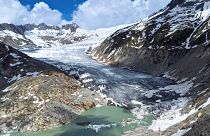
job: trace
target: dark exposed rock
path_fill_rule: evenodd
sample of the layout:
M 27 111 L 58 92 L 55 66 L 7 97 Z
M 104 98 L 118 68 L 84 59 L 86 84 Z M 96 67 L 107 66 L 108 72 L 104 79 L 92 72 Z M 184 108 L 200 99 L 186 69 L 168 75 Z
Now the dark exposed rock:
M 79 26 L 75 23 L 70 24 L 62 25 L 62 29 L 69 30 L 71 30 L 71 32 L 75 32 L 78 27 L 79 29 Z
M 1 23 L 3 24 L 0 24 L 0 30 L 8 30 L 14 32 L 18 34 L 24 35 L 25 31 L 29 31 L 34 29 L 37 28 L 39 30 L 44 30 L 48 29 L 57 30 L 63 29 L 70 30 L 73 32 L 75 32 L 77 28 L 78 28 L 80 27 L 76 24 L 75 23 L 69 24 L 64 25 L 60 27 L 59 26 L 55 26 L 47 25 L 44 23 L 39 24 L 37 25 L 33 24 L 17 25 L 5 23 Z
M 19 34 L 23 35 L 25 31 L 25 28 L 22 26 L 17 27 L 16 25 L 12 24 L 2 23 L 4 24 L 0 24 L 0 30 L 8 30 L 16 33 Z
M 0 43 L 0 73 L 1 77 L 5 77 L 3 78 L 7 80 L 7 82 L 11 81 L 14 77 L 22 77 L 33 74 L 33 73 L 38 72 L 38 73 L 41 72 L 51 70 L 59 71 L 58 69 L 52 66 L 38 60 L 32 58 L 11 47 L 7 45 L 3 44 Z M 2 84 L 6 82 L 2 80 Z
M 178 80 L 185 78 L 191 79 L 196 77 L 202 80 L 201 76 L 202 77 L 206 77 L 205 81 L 207 85 L 209 82 L 208 78 L 204 75 L 208 75 L 209 71 L 209 43 L 210 37 L 208 24 L 209 18 L 204 19 L 196 16 L 197 12 L 204 10 L 204 4 L 205 0 L 201 1 L 182 1 L 174 0 L 167 7 L 145 21 L 136 24 L 126 28 L 119 30 L 109 37 L 98 47 L 93 51 L 95 57 L 99 60 L 105 63 L 116 66 L 121 67 L 127 67 L 138 71 L 142 71 L 153 74 L 159 75 L 167 72 Z M 175 7 L 170 5 L 179 5 Z M 200 82 L 198 79 L 194 82 Z M 195 93 L 191 96 L 196 96 Z M 191 10 L 195 8 L 198 10 Z M 208 85 L 204 86 L 208 88 Z
M 6 84 L 7 82 L 7 80 L 3 77 L 5 76 L 0 75 L 0 87 Z
M 42 23 L 34 27 L 37 28 L 39 29 L 37 30 L 44 30 L 48 29 L 57 30 L 61 29 L 57 26 L 49 26 L 44 23 Z
M 144 71 L 155 74 L 159 74 L 167 70 L 171 65 L 176 63 L 179 59 L 186 55 L 190 50 L 190 48 L 194 48 L 195 45 L 200 45 L 205 43 L 206 39 L 206 35 L 208 36 L 207 31 L 200 35 L 202 31 L 199 29 L 206 28 L 204 30 L 208 29 L 207 25 L 208 23 L 208 19 L 202 22 L 201 18 L 196 18 L 196 11 L 192 10 L 194 7 L 198 7 L 198 8 L 197 11 L 202 10 L 203 6 L 197 6 L 198 4 L 193 1 L 193 5 L 191 5 L 184 7 L 176 7 L 172 9 L 167 8 L 151 18 L 144 22 L 138 23 L 130 27 L 119 30 L 105 40 L 98 49 L 94 52 L 100 61 L 104 60 L 104 62 L 113 65 L 125 67 L 130 67 L 135 70 Z M 168 5 L 175 3 L 180 1 L 173 1 Z M 185 48 L 186 44 L 190 47 Z M 186 3 L 180 2 L 181 5 Z M 141 31 L 140 27 L 143 27 Z
M 205 111 L 201 112 L 196 115 L 199 116 L 196 122 L 194 124 L 193 122 L 192 129 L 185 134 L 185 136 L 209 136 L 210 132 L 210 123 L 209 125 L 210 119 L 210 109 L 209 108 L 205 110 L 207 111 Z
M 151 130 L 148 130 L 147 127 L 142 127 L 144 126 L 140 127 L 136 129 L 133 131 L 129 131 L 124 133 L 123 136 L 160 136 L 162 135 L 158 132 L 155 132 Z
M 184 79 L 188 81 L 192 81 L 193 85 L 185 96 L 192 99 L 183 109 L 183 114 L 187 113 L 193 109 L 198 107 L 207 101 L 209 97 L 210 79 L 210 26 L 209 28 L 210 17 L 203 14 L 209 10 L 209 0 L 172 0 L 170 4 L 165 8 L 154 14 L 144 21 L 123 29 L 117 31 L 109 37 L 98 47 L 92 52 L 94 57 L 98 60 L 111 65 L 119 67 L 127 67 L 134 70 L 147 72 L 156 75 L 162 75 L 166 74 L 175 80 L 180 81 Z M 179 129 L 192 128 L 186 135 L 191 135 L 195 136 L 200 135 L 210 135 L 208 122 L 209 118 L 206 114 L 209 112 L 206 110 L 202 110 L 202 112 L 205 116 L 197 119 L 197 112 L 184 121 L 173 126 L 166 131 L 165 135 L 171 135 L 177 132 Z M 179 127 L 185 123 L 185 128 Z M 204 125 L 204 129 L 199 129 Z M 195 119 L 196 123 L 192 123 Z M 150 98 L 155 100 L 157 98 Z

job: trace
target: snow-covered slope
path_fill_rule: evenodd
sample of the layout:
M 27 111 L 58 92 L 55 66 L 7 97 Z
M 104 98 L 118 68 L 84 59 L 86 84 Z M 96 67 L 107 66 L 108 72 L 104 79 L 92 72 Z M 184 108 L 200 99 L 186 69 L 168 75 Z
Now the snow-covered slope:
M 0 24 L 0 39 L 2 43 L 8 44 L 15 47 L 16 48 L 23 48 L 32 47 L 30 48 L 42 47 L 57 46 L 63 44 L 68 44 L 82 40 L 87 37 L 81 34 L 76 36 L 75 37 L 76 30 L 80 27 L 75 24 L 70 24 L 64 25 L 60 27 L 56 26 L 49 26 L 43 23 L 38 25 L 29 24 L 17 26 L 12 24 L 8 24 L 4 23 L 5 24 Z M 68 34 L 69 36 L 70 34 L 69 39 L 65 39 L 65 38 Z
M 112 61 L 116 61 L 116 60 L 121 58 L 122 52 L 124 48 L 132 50 L 137 50 L 146 48 L 151 50 L 164 49 L 168 50 L 185 49 L 189 49 L 197 47 L 199 45 L 203 44 L 207 45 L 209 38 L 208 34 L 210 9 L 210 2 L 203 0 L 198 1 L 194 0 L 187 0 L 183 2 L 180 0 L 173 0 L 167 7 L 161 10 L 157 13 L 151 16 L 147 19 L 139 23 L 137 23 L 126 28 L 119 30 L 105 40 L 104 42 L 95 54 L 101 56 L 100 61 L 104 58 L 106 62 Z M 197 43 L 199 38 L 203 38 L 202 41 L 203 43 Z M 111 54 L 113 50 L 115 53 Z M 159 63 L 158 59 L 156 63 Z M 119 53 L 118 51 L 122 49 Z
M 18 26 L 11 24 L 7 24 L 3 23 L 5 24 L 0 24 L 0 41 L 3 43 L 8 44 L 16 48 L 31 48 L 46 47 L 59 46 L 76 43 L 80 42 L 99 43 L 101 42 L 110 35 L 117 30 L 126 26 L 128 25 L 123 25 L 110 28 L 106 28 L 94 30 L 85 30 L 81 28 L 75 24 L 69 24 L 61 26 L 62 27 L 56 26 L 49 26 L 45 24 L 41 24 L 37 25 L 30 24 Z
M 179 60 L 187 59 L 186 54 L 190 52 L 201 50 L 204 48 L 203 51 L 208 49 L 210 42 L 210 28 L 209 24 L 210 20 L 209 14 L 210 16 L 210 2 L 206 0 L 172 0 L 172 2 L 166 7 L 155 14 L 151 16 L 147 19 L 143 21 L 119 30 L 110 36 L 93 52 L 96 59 L 105 63 L 117 66 L 129 67 L 129 68 L 141 71 L 144 71 L 155 74 L 160 74 L 169 70 L 171 71 L 176 68 L 177 63 L 185 63 Z M 194 72 L 187 72 L 192 74 L 183 74 L 181 75 L 180 71 L 189 71 L 184 64 L 177 70 L 172 72 L 171 75 L 177 75 L 177 79 L 181 78 L 188 77 L 192 77 Z M 189 59 L 189 63 L 194 66 L 192 62 L 193 59 Z M 207 63 L 205 60 L 203 63 Z M 196 68 L 197 71 L 200 68 Z M 201 57 L 204 59 L 205 56 Z
M 181 94 L 181 98 L 185 97 L 188 98 L 188 102 L 173 109 L 161 116 L 157 122 L 151 127 L 155 130 L 161 129 L 161 130 L 169 129 L 164 132 L 164 135 L 172 135 L 176 130 L 189 128 L 193 129 L 187 129 L 186 135 L 206 135 L 210 134 L 207 130 L 209 127 L 206 120 L 210 118 L 208 113 L 209 109 L 209 105 L 208 101 L 210 97 L 210 47 L 210 4 L 209 0 L 172 0 L 170 4 L 163 9 L 143 21 L 117 31 L 106 39 L 102 44 L 93 51 L 93 56 L 98 60 L 107 64 L 120 67 L 127 67 L 134 70 L 143 71 L 156 75 L 163 75 L 166 77 L 171 78 L 178 82 L 181 86 L 169 86 L 170 90 L 175 90 Z M 187 90 L 183 91 L 184 85 L 191 85 Z M 200 126 L 203 122 L 205 129 Z M 169 126 L 164 124 L 167 122 L 170 124 Z M 168 128 L 171 124 L 174 126 Z M 205 102 L 206 106 L 202 106 Z

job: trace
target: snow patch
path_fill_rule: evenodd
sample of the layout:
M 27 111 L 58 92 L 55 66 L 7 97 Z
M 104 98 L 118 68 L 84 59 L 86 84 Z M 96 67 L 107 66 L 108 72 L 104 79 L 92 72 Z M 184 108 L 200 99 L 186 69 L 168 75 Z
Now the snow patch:
M 190 112 L 185 114 L 181 114 L 182 106 L 183 108 L 185 104 L 186 106 L 187 100 L 188 99 L 181 98 L 180 97 L 178 102 L 177 100 L 177 105 L 173 107 L 172 108 L 172 109 L 166 112 L 162 115 L 160 117 L 158 120 L 153 121 L 152 125 L 148 128 L 151 129 L 155 131 L 159 131 L 159 130 L 163 131 L 170 127 L 170 126 L 174 126 L 173 125 L 185 120 L 185 119 L 191 115 L 195 114 L 200 109 L 202 109 L 208 106 L 209 104 L 210 106 L 210 97 L 209 97 L 206 102 L 197 108 L 193 108 Z
M 11 53 L 9 54 L 15 58 L 20 58 L 20 56 L 18 56 L 18 55 L 14 53 Z
M 41 72 L 29 72 L 25 74 L 28 76 L 36 77 L 36 76 Z
M 150 90 L 144 95 L 148 98 L 151 98 L 153 95 L 154 94 L 160 91 L 161 90 Z
M 11 91 L 7 88 L 1 91 L 3 92 L 4 93 Z
M 79 76 L 81 77 L 79 78 L 83 79 L 91 76 L 91 74 L 89 73 L 85 73 Z
M 185 82 L 173 85 L 170 85 L 163 88 L 158 88 L 161 90 L 166 90 L 173 91 L 181 95 L 182 96 L 184 96 L 190 89 L 191 88 L 193 87 L 193 83 L 192 80 L 188 80 L 190 81 L 185 81 Z
M 191 130 L 191 128 L 187 128 L 189 129 L 184 129 L 180 130 L 176 133 L 171 136 L 182 136 L 187 133 L 187 132 Z
M 147 106 L 146 106 L 141 102 L 133 100 L 130 102 L 135 105 L 140 105 L 140 107 L 137 107 L 131 110 L 132 114 L 138 119 L 143 119 L 145 115 L 148 115 L 149 113 L 147 109 Z
M 180 112 L 182 108 L 188 101 L 188 99 L 184 98 L 180 98 L 177 100 L 172 100 L 177 104 L 173 106 L 172 106 L 170 110 L 165 112 L 165 113 L 160 116 L 157 120 L 154 120 L 152 124 L 152 125 L 148 128 L 153 130 L 156 131 L 163 131 L 170 127 L 171 126 L 180 122 L 184 120 L 190 115 L 194 113 L 194 111 L 191 111 L 191 112 L 187 114 L 181 115 L 181 112 Z
M 200 16 L 198 17 L 201 17 L 202 20 L 205 21 L 210 15 L 210 2 L 205 2 L 204 4 L 203 11 L 200 11 L 196 14 Z
M 10 64 L 11 67 L 13 67 L 24 63 L 22 62 L 17 62 L 13 64 Z
M 92 79 L 85 79 L 81 82 L 85 83 L 92 82 L 94 80 Z
M 21 75 L 19 73 L 19 75 L 12 77 L 8 82 L 10 83 L 17 80 L 21 79 Z
M 7 116 L 9 115 L 3 115 L 0 117 L 5 118 L 9 117 Z

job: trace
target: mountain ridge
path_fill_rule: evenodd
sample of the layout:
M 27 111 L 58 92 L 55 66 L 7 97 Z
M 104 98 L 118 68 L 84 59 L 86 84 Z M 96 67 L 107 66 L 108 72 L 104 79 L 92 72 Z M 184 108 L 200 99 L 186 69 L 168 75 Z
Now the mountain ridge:
M 37 25 L 33 24 L 17 25 L 5 23 L 1 23 L 3 24 L 0 24 L 0 41 L 5 44 L 9 44 L 11 46 L 18 49 L 27 48 L 36 48 L 41 46 L 45 47 L 58 46 L 62 44 L 71 44 L 80 41 L 84 40 L 86 38 L 92 36 L 85 33 L 77 33 L 77 30 L 81 28 L 76 24 L 75 23 L 62 25 L 63 26 L 57 26 L 47 25 L 43 23 Z
M 210 13 L 210 2 L 207 0 L 172 0 L 167 6 L 158 12 L 152 15 L 147 19 L 126 28 L 117 31 L 101 43 L 101 45 L 94 49 L 92 53 L 93 54 L 93 58 L 103 63 L 118 67 L 126 67 L 130 69 L 155 75 L 160 75 L 174 80 L 178 83 L 187 83 L 189 80 L 193 85 L 187 93 L 181 97 L 188 97 L 189 99 L 188 103 L 183 107 L 181 115 L 188 117 L 165 131 L 162 133 L 166 135 L 172 135 L 180 129 L 192 128 L 185 134 L 187 135 L 203 135 L 207 136 L 208 134 L 207 130 L 209 126 L 205 125 L 205 129 L 199 130 L 200 126 L 195 124 L 208 123 L 204 121 L 209 117 L 206 111 L 209 111 L 209 106 L 203 107 L 199 112 L 197 108 L 206 102 L 207 104 L 210 96 L 210 82 L 209 78 L 210 72 L 210 65 L 209 61 L 210 53 L 210 29 L 209 25 L 210 19 L 209 15 Z M 191 123 L 193 119 L 197 119 L 199 122 Z M 206 116 L 196 117 L 199 113 Z M 195 108 L 196 112 L 191 112 Z M 190 113 L 193 115 L 186 115 Z M 160 120 L 160 125 L 162 124 Z

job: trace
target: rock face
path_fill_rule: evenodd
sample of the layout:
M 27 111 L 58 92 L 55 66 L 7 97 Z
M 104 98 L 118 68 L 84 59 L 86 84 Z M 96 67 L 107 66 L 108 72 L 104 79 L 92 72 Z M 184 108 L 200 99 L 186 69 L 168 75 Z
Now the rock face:
M 76 30 L 80 27 L 75 23 L 71 23 L 73 24 L 67 24 L 62 26 L 62 29 L 69 30 L 71 30 L 71 32 L 76 32 Z
M 174 132 L 181 129 L 181 130 L 185 130 L 188 129 L 188 131 L 183 135 L 186 136 L 209 136 L 210 132 L 209 129 L 210 128 L 209 124 L 210 118 L 210 106 L 208 105 L 207 107 L 200 109 L 201 110 L 197 112 L 190 116 L 185 120 L 169 128 L 165 131 L 161 133 L 163 135 L 170 136 L 174 134 Z
M 1 88 L 4 84 L 2 83 L 8 83 L 14 81 L 19 78 L 26 76 L 32 76 L 37 74 L 40 72 L 46 71 L 50 70 L 59 71 L 58 69 L 52 66 L 42 62 L 34 59 L 26 55 L 11 47 L 7 45 L 3 44 L 0 43 L 0 77 L 2 80 L 0 81 L 2 85 L 0 86 Z
M 50 71 L 51 72 L 45 72 L 35 77 L 26 77 L 16 82 L 10 86 L 5 90 L 6 93 L 1 97 L 0 104 L 0 132 L 6 132 L 11 130 L 16 131 L 35 131 L 44 130 L 60 125 L 66 124 L 74 119 L 79 116 L 82 111 L 87 110 L 96 106 L 98 104 L 103 105 L 105 104 L 97 100 L 103 100 L 99 95 L 95 94 L 89 90 L 80 87 L 77 81 L 62 73 Z M 93 98 L 98 98 L 96 100 Z
M 77 24 L 73 23 L 71 24 L 67 24 L 60 27 L 58 26 L 50 26 L 43 23 L 38 25 L 30 24 L 22 25 L 18 25 L 3 23 L 4 24 L 0 24 L 0 42 L 7 44 L 17 49 L 28 48 L 46 47 L 55 46 L 69 44 L 70 44 L 84 40 L 86 38 L 91 36 L 91 34 L 87 34 L 82 32 L 78 32 L 76 31 L 80 28 Z
M 93 52 L 94 56 L 97 60 L 102 61 L 111 65 L 123 67 L 128 67 L 132 69 L 158 75 L 166 72 L 177 80 L 185 78 L 191 79 L 196 77 L 195 82 L 202 82 L 202 90 L 208 87 L 210 67 L 209 56 L 210 58 L 210 33 L 209 24 L 210 18 L 205 13 L 209 11 L 208 6 L 210 3 L 203 0 L 198 2 L 194 0 L 183 1 L 183 2 L 174 0 L 165 8 L 152 16 L 147 20 L 126 28 L 119 30 L 109 37 Z M 198 90 L 198 86 L 196 90 Z
M 129 131 L 124 133 L 123 136 L 161 136 L 161 134 L 157 132 L 151 131 L 153 130 L 148 130 L 147 127 L 142 127 L 144 126 L 140 127 L 136 129 L 133 131 Z
M 66 124 L 74 119 L 79 116 L 82 111 L 87 110 L 94 107 L 98 104 L 101 105 L 105 105 L 105 100 L 101 98 L 99 94 L 93 92 L 87 89 L 82 88 L 76 80 L 60 70 L 50 65 L 40 61 L 34 59 L 7 45 L 0 44 L 0 108 L 0 133 L 4 132 L 13 131 L 36 131 L 43 130 L 60 125 Z
M 193 99 L 188 104 L 183 111 L 186 113 L 190 104 L 193 109 L 206 102 L 210 96 L 210 47 L 210 4 L 209 0 L 173 0 L 168 5 L 168 6 L 151 16 L 146 20 L 123 29 L 117 31 L 109 37 L 98 47 L 93 52 L 93 57 L 100 61 L 114 66 L 123 67 L 127 67 L 138 71 L 142 71 L 156 75 L 167 75 L 167 77 L 173 77 L 173 79 L 180 82 L 184 80 L 193 82 L 193 87 L 191 87 L 189 92 L 184 96 Z M 193 128 L 185 135 L 210 135 L 206 130 L 203 134 L 198 126 L 207 122 L 202 118 L 198 119 L 196 123 L 192 123 L 193 119 L 186 123 Z M 209 115 L 205 115 L 205 118 L 208 119 Z M 202 110 L 204 115 L 207 111 Z M 175 133 L 175 129 L 170 134 Z M 198 115 L 198 112 L 194 113 Z
M 196 47 L 208 49 L 208 42 L 209 38 L 208 25 L 209 18 L 203 14 L 209 9 L 206 9 L 208 2 L 199 2 L 191 1 L 180 3 L 174 7 L 174 3 L 177 1 L 172 1 L 169 6 L 152 16 L 147 20 L 136 24 L 132 26 L 119 30 L 105 40 L 98 49 L 94 52 L 94 56 L 99 60 L 113 65 L 120 66 L 126 66 L 136 70 L 150 72 L 148 73 L 158 74 L 167 71 L 173 64 L 177 65 L 178 61 L 184 57 L 188 53 L 198 49 Z

